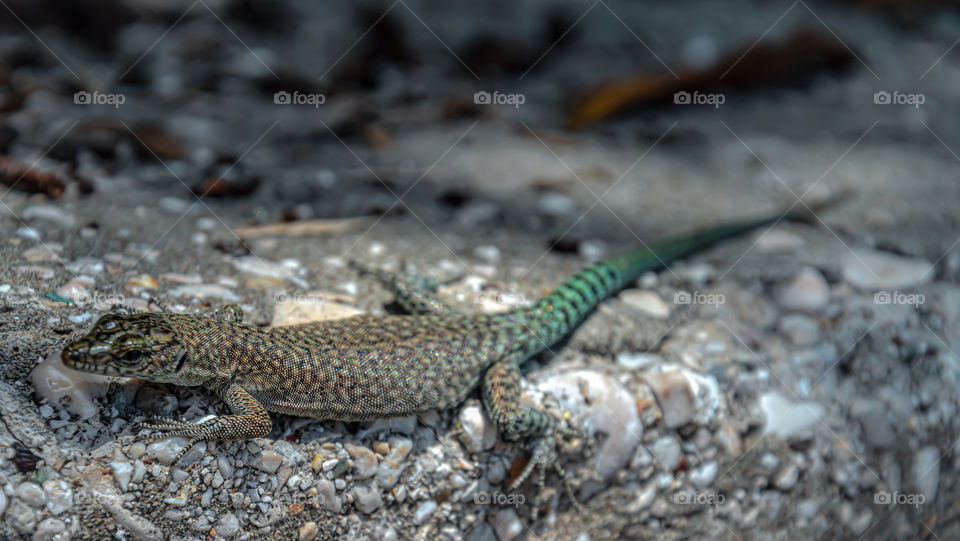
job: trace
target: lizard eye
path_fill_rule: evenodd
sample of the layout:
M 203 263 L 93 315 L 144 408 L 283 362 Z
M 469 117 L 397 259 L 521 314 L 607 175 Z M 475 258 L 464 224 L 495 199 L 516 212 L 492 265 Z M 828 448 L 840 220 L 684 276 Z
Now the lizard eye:
M 143 352 L 139 350 L 129 350 L 125 352 L 121 359 L 126 364 L 135 364 L 139 362 L 142 358 Z
M 109 320 L 104 322 L 103 321 L 102 328 L 105 330 L 112 330 L 116 328 L 117 328 L 117 322 L 113 320 Z

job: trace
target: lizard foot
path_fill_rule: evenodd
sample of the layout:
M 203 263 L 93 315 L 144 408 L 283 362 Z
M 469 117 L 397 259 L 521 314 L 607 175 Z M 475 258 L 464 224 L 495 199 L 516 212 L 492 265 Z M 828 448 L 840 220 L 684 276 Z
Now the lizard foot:
M 203 434 L 206 422 L 196 423 L 172 419 L 164 419 L 153 419 L 139 423 L 134 427 L 136 432 L 149 431 L 145 433 L 139 433 L 133 436 L 126 436 L 132 438 L 131 443 L 142 442 L 152 443 L 170 438 L 188 438 L 188 442 L 175 456 L 170 465 L 176 465 L 185 454 L 196 444 L 204 440 Z
M 544 501 L 544 491 L 546 470 L 551 467 L 558 475 L 570 500 L 580 512 L 585 510 L 574 494 L 570 479 L 565 470 L 560 464 L 557 450 L 558 438 L 565 436 L 581 437 L 581 433 L 579 430 L 557 427 L 552 434 L 545 435 L 532 440 L 531 451 L 531 457 L 519 475 L 506 487 L 510 491 L 517 489 L 530 475 L 535 469 L 537 470 L 536 485 L 536 496 L 531 513 L 531 521 L 536 522 L 541 507 Z

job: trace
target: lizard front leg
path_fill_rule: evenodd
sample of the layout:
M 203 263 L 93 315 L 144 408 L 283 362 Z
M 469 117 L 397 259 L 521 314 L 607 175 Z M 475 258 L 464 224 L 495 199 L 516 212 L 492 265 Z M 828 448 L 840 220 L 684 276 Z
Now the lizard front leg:
M 559 463 L 556 451 L 557 435 L 574 432 L 560 427 L 554 418 L 545 411 L 522 406 L 520 402 L 521 390 L 521 376 L 517 364 L 509 359 L 495 363 L 486 371 L 482 384 L 482 397 L 485 406 L 501 436 L 508 440 L 530 439 L 529 447 L 532 452 L 529 462 L 519 476 L 508 486 L 508 490 L 517 489 L 536 467 L 538 471 L 536 500 L 532 512 L 532 520 L 535 521 L 541 505 L 544 488 L 546 466 L 553 467 L 560 476 L 565 488 L 573 503 L 579 507 L 579 502 L 575 498 L 565 471 Z
M 175 420 L 162 420 L 143 423 L 138 427 L 153 432 L 135 437 L 135 441 L 147 441 L 151 442 L 173 437 L 189 438 L 189 442 L 174 459 L 173 464 L 176 464 L 187 450 L 200 441 L 241 440 L 264 437 L 271 431 L 272 423 L 269 414 L 259 401 L 239 385 L 229 384 L 217 389 L 217 393 L 229 406 L 233 414 L 217 417 L 198 423 Z

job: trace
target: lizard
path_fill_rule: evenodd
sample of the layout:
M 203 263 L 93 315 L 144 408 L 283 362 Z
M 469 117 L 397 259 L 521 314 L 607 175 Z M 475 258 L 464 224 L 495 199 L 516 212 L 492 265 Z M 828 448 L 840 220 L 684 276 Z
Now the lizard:
M 454 311 L 432 293 L 435 286 L 415 275 L 394 274 L 356 264 L 359 269 L 383 281 L 407 315 L 358 315 L 343 319 L 275 327 L 261 327 L 243 322 L 243 311 L 235 304 L 199 313 L 153 312 L 103 315 L 85 336 L 65 346 L 61 361 L 70 369 L 107 376 L 123 376 L 184 386 L 200 386 L 214 392 L 233 412 L 196 423 L 169 418 L 143 422 L 133 440 L 152 442 L 175 436 L 189 439 L 173 463 L 199 441 L 242 440 L 268 436 L 273 426 L 269 412 L 342 421 L 369 421 L 454 407 L 479 386 L 485 409 L 502 439 L 524 443 L 532 458 L 506 489 L 515 490 L 537 469 L 537 486 L 542 494 L 547 466 L 557 470 L 574 504 L 579 505 L 556 458 L 559 439 L 579 432 L 563 426 L 545 410 L 520 405 L 522 363 L 565 338 L 603 301 L 636 281 L 644 272 L 656 270 L 718 242 L 787 219 L 808 219 L 808 214 L 788 211 L 748 220 L 728 222 L 603 259 L 577 272 L 541 299 L 528 306 L 494 314 L 465 314 Z

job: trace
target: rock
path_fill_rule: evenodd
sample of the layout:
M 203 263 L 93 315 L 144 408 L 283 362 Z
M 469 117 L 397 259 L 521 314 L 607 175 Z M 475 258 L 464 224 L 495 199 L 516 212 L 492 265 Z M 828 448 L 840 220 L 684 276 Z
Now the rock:
M 336 494 L 336 488 L 333 482 L 325 478 L 321 478 L 317 482 L 316 486 L 317 490 L 317 497 L 318 502 L 325 510 L 337 513 L 341 511 L 342 505 L 340 499 Z
M 574 419 L 582 420 L 582 427 L 590 436 L 604 432 L 608 436 L 591 460 L 593 467 L 600 478 L 606 480 L 628 463 L 642 437 L 643 427 L 638 414 L 635 397 L 619 382 L 600 372 L 589 370 L 578 370 L 552 376 L 538 384 L 537 388 L 540 392 L 549 393 L 557 398 L 561 407 L 569 411 Z
M 664 425 L 668 428 L 676 428 L 695 421 L 706 426 L 714 418 L 720 406 L 721 395 L 715 378 L 710 375 L 703 375 L 678 365 L 664 365 L 660 364 L 641 376 L 644 382 L 652 389 L 662 413 Z
M 784 491 L 789 491 L 796 485 L 799 475 L 799 468 L 795 462 L 789 462 L 779 471 L 773 479 L 773 485 L 778 489 Z
M 474 255 L 480 259 L 491 263 L 495 263 L 500 260 L 500 251 L 498 247 L 491 245 L 484 245 L 482 246 L 477 246 L 474 250 Z
M 775 228 L 760 232 L 755 242 L 755 250 L 761 253 L 767 253 L 791 251 L 803 247 L 806 243 L 805 239 L 801 236 L 786 230 L 780 227 L 773 227 Z
M 458 437 L 469 453 L 478 453 L 491 449 L 496 442 L 497 436 L 496 428 L 482 407 L 477 404 L 472 404 L 463 408 L 460 413 L 459 419 L 461 431 Z
M 134 401 L 135 406 L 144 412 L 153 416 L 164 418 L 170 417 L 178 410 L 179 404 L 178 399 L 173 395 L 161 388 L 149 385 L 144 385 L 137 390 Z
M 298 531 L 298 541 L 314 541 L 319 535 L 319 529 L 317 523 L 312 521 L 310 521 L 301 525 Z
M 220 299 L 227 302 L 239 302 L 241 298 L 225 286 L 213 284 L 186 284 L 168 291 L 167 295 L 171 297 L 188 297 L 200 299 Z
M 31 534 L 34 530 L 36 525 L 36 513 L 26 504 L 18 500 L 14 500 L 4 516 L 4 522 L 20 533 L 27 535 Z
M 683 456 L 681 445 L 676 436 L 671 435 L 667 435 L 656 440 L 649 448 L 658 466 L 662 469 L 668 472 L 673 472 L 680 463 Z
M 15 271 L 19 274 L 24 274 L 35 277 L 41 280 L 49 280 L 55 276 L 55 270 L 49 267 L 33 265 L 22 265 L 15 267 Z
M 490 520 L 499 541 L 510 541 L 524 532 L 524 525 L 520 520 L 515 510 L 511 508 L 505 508 L 494 512 Z
M 356 479 L 365 479 L 373 476 L 376 472 L 377 462 L 377 458 L 374 452 L 363 446 L 349 444 L 345 444 L 344 447 L 353 460 L 354 474 Z
M 670 314 L 670 307 L 662 300 L 658 294 L 652 291 L 629 289 L 622 292 L 618 297 L 622 302 L 652 318 L 659 319 L 667 319 Z
M 809 267 L 804 267 L 794 278 L 779 294 L 777 298 L 778 304 L 786 310 L 793 310 L 811 313 L 818 313 L 826 308 L 830 300 L 830 287 L 823 275 L 816 269 Z
M 126 492 L 128 488 L 131 478 L 133 469 L 131 465 L 125 462 L 114 462 L 110 464 L 113 475 L 118 485 L 122 492 Z
M 62 228 L 68 229 L 74 227 L 75 221 L 73 217 L 65 212 L 61 207 L 51 204 L 41 204 L 39 205 L 32 205 L 24 208 L 21 214 L 21 218 L 26 221 L 30 221 L 37 220 L 51 223 Z
M 283 455 L 271 449 L 266 449 L 261 452 L 254 460 L 251 465 L 258 470 L 270 474 L 276 473 L 283 461 Z
M 859 420 L 867 443 L 878 449 L 893 449 L 897 438 L 893 425 L 886 416 L 887 409 L 877 400 L 857 399 L 851 407 L 851 414 Z
M 437 510 L 438 506 L 437 502 L 432 500 L 428 500 L 421 503 L 414 512 L 413 518 L 414 524 L 419 525 L 425 522 Z
M 54 518 L 47 518 L 39 524 L 32 538 L 33 541 L 65 541 L 69 540 L 71 536 L 66 525 L 62 520 Z
M 900 256 L 890 253 L 865 249 L 857 249 L 845 254 L 841 259 L 841 267 L 844 280 L 851 285 L 863 289 L 905 288 L 917 286 L 932 281 L 934 277 L 934 265 L 927 260 Z
M 699 488 L 705 488 L 710 486 L 713 482 L 718 472 L 718 464 L 714 461 L 707 461 L 692 470 L 689 474 L 689 478 L 692 484 Z
M 30 263 L 57 262 L 61 261 L 59 254 L 62 250 L 62 246 L 56 245 L 52 246 L 47 244 L 25 250 L 22 255 L 25 260 Z
M 353 488 L 352 492 L 354 497 L 354 503 L 358 510 L 365 514 L 369 514 L 375 511 L 381 507 L 383 502 L 380 490 L 374 486 L 368 485 L 358 485 Z
M 389 454 L 384 457 L 377 469 L 377 480 L 380 485 L 385 488 L 392 488 L 399 481 L 400 475 L 404 465 L 405 460 L 412 448 L 413 443 L 410 439 L 403 438 L 396 441 L 393 445 Z
M 306 289 L 308 285 L 305 281 L 297 276 L 296 272 L 300 267 L 300 263 L 290 259 L 279 262 L 268 261 L 256 256 L 251 255 L 249 256 L 243 256 L 232 259 L 231 262 L 238 271 L 244 274 L 282 281 L 288 281 L 301 288 Z
M 921 449 L 914 455 L 911 471 L 911 476 L 912 486 L 921 494 L 925 497 L 924 504 L 929 505 L 935 502 L 938 490 L 940 469 L 940 460 L 941 454 L 938 448 L 934 446 L 928 446 Z
M 183 199 L 170 196 L 160 197 L 157 203 L 159 209 L 176 214 L 183 214 L 191 210 L 191 202 Z
M 334 300 L 334 294 L 318 291 L 290 297 L 284 296 L 278 298 L 278 302 L 274 306 L 274 311 L 271 326 L 278 326 L 293 325 L 318 321 L 341 319 L 364 313 L 363 311 L 349 305 Z
M 174 459 L 179 452 L 189 441 L 185 438 L 170 438 L 159 442 L 151 443 L 147 448 L 147 455 L 165 465 L 171 465 Z
M 34 508 L 39 508 L 43 506 L 45 502 L 45 496 L 40 486 L 32 482 L 24 482 L 16 487 L 16 495 L 20 500 Z
M 546 191 L 539 197 L 539 206 L 542 212 L 548 215 L 555 216 L 567 216 L 572 214 L 576 208 L 575 202 L 568 195 L 553 191 Z
M 64 366 L 60 359 L 59 351 L 54 351 L 31 371 L 30 378 L 39 397 L 47 399 L 49 403 L 83 419 L 87 419 L 94 416 L 98 412 L 94 399 L 103 396 L 109 388 L 109 380 L 103 377 L 90 375 L 70 369 Z
M 240 523 L 237 517 L 232 512 L 228 512 L 218 521 L 215 527 L 217 533 L 227 538 L 235 536 L 240 532 Z
M 818 342 L 820 334 L 820 326 L 817 321 L 805 315 L 799 314 L 787 314 L 781 318 L 779 325 L 779 331 L 787 335 L 793 344 L 799 346 L 811 346 Z
M 8 505 L 8 499 L 5 492 L 0 488 L 0 517 L 3 517 Z
M 652 353 L 640 353 L 620 352 L 616 358 L 616 362 L 622 366 L 632 370 L 640 370 L 663 363 L 662 356 Z
M 88 302 L 91 298 L 90 291 L 85 285 L 75 279 L 69 281 L 55 291 L 56 294 L 75 303 L 76 304 L 82 306 Z
M 771 433 L 779 435 L 789 441 L 794 438 L 806 436 L 808 431 L 818 424 L 825 413 L 825 408 L 819 404 L 811 402 L 794 403 L 777 391 L 770 391 L 761 396 L 759 401 L 760 407 L 765 416 L 765 424 L 764 429 L 765 433 Z

